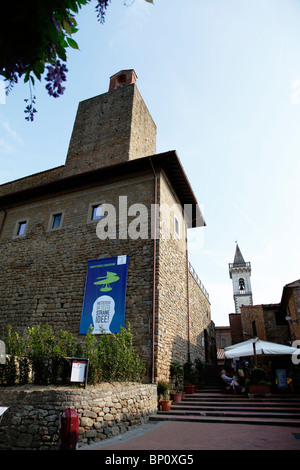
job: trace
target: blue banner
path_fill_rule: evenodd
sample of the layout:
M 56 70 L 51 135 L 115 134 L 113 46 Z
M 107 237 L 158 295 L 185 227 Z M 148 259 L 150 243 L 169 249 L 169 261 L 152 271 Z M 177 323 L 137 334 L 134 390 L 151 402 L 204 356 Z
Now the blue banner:
M 93 334 L 105 334 L 118 333 L 121 327 L 125 327 L 125 304 L 128 264 L 129 259 L 128 255 L 111 257 L 88 261 L 88 265 L 85 290 L 81 320 L 79 334 L 86 334 L 91 325 L 93 328 Z

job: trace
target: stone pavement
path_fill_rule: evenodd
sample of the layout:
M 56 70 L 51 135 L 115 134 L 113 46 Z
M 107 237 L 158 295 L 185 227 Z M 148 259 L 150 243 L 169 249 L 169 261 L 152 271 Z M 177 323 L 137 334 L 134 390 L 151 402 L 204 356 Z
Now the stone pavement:
M 78 450 L 95 450 L 110 451 L 117 450 L 124 451 L 137 450 L 205 450 L 300 450 L 300 428 L 296 427 L 243 424 L 186 422 L 166 421 L 159 422 L 149 422 L 129 431 L 122 435 L 79 448 Z
M 208 387 L 191 395 L 187 395 L 180 403 L 173 402 L 171 410 L 167 412 L 159 411 L 150 417 L 150 421 L 123 434 L 112 438 L 82 447 L 78 450 L 133 451 L 212 450 L 300 450 L 300 395 L 278 395 L 249 397 L 245 395 L 238 395 L 224 394 L 219 387 Z

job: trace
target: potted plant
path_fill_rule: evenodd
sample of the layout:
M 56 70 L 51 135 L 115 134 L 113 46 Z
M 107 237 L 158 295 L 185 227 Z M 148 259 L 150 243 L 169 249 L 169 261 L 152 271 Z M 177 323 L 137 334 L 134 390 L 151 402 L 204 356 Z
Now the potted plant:
M 174 381 L 175 391 L 171 392 L 171 395 L 174 402 L 180 402 L 182 398 L 182 389 L 183 375 L 184 373 L 182 364 L 178 362 L 172 362 L 170 366 L 171 377 Z
M 204 364 L 198 357 L 195 361 L 195 377 L 197 381 L 197 384 L 199 389 L 203 389 L 205 384 L 204 379 Z
M 190 360 L 186 362 L 183 367 L 184 369 L 184 385 L 185 393 L 189 394 L 193 394 L 195 390 L 195 386 L 193 383 L 193 379 L 194 373 L 193 368 L 193 364 Z
M 172 402 L 173 401 L 169 399 L 169 394 L 170 384 L 166 382 L 158 382 L 157 390 L 158 396 L 162 411 L 169 411 L 171 407 Z
M 254 394 L 270 394 L 271 390 L 271 381 L 268 373 L 265 367 L 253 367 L 250 372 L 249 377 L 249 383 L 248 387 L 249 393 Z

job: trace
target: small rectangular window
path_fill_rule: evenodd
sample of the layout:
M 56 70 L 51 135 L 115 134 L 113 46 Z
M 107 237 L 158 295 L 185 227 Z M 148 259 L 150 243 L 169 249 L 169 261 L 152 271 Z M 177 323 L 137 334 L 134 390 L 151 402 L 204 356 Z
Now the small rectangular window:
M 96 201 L 89 203 L 87 214 L 86 224 L 87 223 L 91 223 L 96 222 L 100 220 L 102 216 L 102 207 L 103 201 L 96 200 Z
M 64 211 L 60 212 L 54 212 L 50 214 L 50 216 L 48 224 L 48 231 L 53 231 L 61 229 L 63 225 L 64 215 Z
M 27 229 L 28 225 L 28 220 L 30 219 L 20 219 L 16 221 L 16 222 L 13 234 L 13 238 L 22 237 L 26 236 Z
M 97 220 L 101 218 L 102 213 L 102 209 L 101 205 L 94 205 L 96 206 L 92 206 L 92 212 L 91 219 L 93 220 Z
M 18 225 L 17 231 L 16 235 L 19 236 L 24 235 L 25 233 L 26 225 L 26 221 L 22 221 L 24 222 L 19 222 Z
M 58 214 L 54 214 L 53 217 L 52 222 L 52 226 L 53 230 L 55 228 L 59 228 L 61 224 L 62 218 L 62 214 L 60 213 Z
M 174 218 L 174 231 L 177 236 L 180 237 L 180 234 L 179 221 L 175 215 Z

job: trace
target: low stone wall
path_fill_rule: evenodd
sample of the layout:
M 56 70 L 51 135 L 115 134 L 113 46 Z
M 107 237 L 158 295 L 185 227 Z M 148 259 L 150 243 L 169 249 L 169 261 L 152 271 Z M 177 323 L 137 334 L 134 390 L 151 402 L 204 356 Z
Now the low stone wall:
M 96 386 L 89 386 L 85 389 L 66 387 L 42 387 L 28 385 L 20 387 L 0 387 L 0 406 L 10 407 L 3 416 L 0 426 L 0 450 L 59 450 L 59 430 L 60 414 L 67 408 L 75 409 L 79 417 L 79 434 L 78 447 L 125 432 L 131 427 L 149 421 L 149 415 L 157 411 L 157 386 L 150 384 L 128 383 L 104 383 Z

